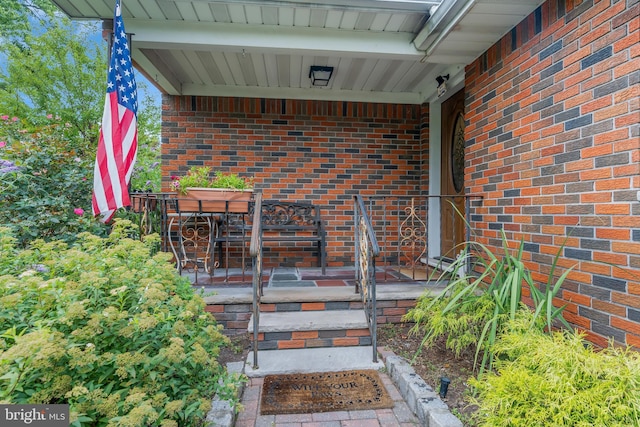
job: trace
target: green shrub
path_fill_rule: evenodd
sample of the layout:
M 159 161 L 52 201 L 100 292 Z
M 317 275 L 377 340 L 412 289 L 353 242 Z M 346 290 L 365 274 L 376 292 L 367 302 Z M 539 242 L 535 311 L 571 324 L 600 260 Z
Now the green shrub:
M 52 117 L 48 118 L 46 124 L 35 126 L 18 119 L 0 116 L 0 225 L 11 228 L 19 246 L 26 247 L 33 240 L 40 238 L 46 240 L 58 239 L 73 243 L 78 233 L 85 231 L 104 235 L 109 229 L 94 219 L 91 212 L 91 204 L 95 151 L 70 125 L 63 123 Z
M 411 332 L 424 335 L 422 345 L 431 345 L 440 337 L 446 337 L 446 347 L 454 351 L 457 355 L 469 348 L 476 348 L 475 362 L 480 368 L 480 375 L 487 369 L 491 369 L 494 357 L 492 349 L 498 334 L 506 321 L 514 319 L 516 315 L 524 306 L 522 302 L 522 286 L 528 286 L 534 307 L 534 320 L 530 326 L 550 330 L 556 320 L 570 327 L 562 316 L 563 307 L 556 308 L 551 304 L 571 269 L 565 271 L 559 278 L 555 279 L 554 272 L 561 249 L 556 256 L 543 292 L 536 287 L 529 271 L 522 260 L 524 241 L 514 251 L 509 248 L 505 234 L 502 231 L 503 254 L 500 257 L 481 244 L 474 244 L 478 251 L 473 272 L 466 272 L 467 261 L 471 256 L 468 247 L 438 279 L 449 282 L 440 295 L 432 296 L 429 290 L 418 299 L 416 306 L 408 312 L 403 320 L 415 322 Z M 478 364 L 480 352 L 483 357 Z
M 478 405 L 477 419 L 479 426 L 540 427 L 559 427 L 563 426 L 582 427 L 600 426 L 613 427 L 640 426 L 640 353 L 612 346 L 597 352 L 579 334 L 569 331 L 555 332 L 550 336 L 530 327 L 532 319 L 530 311 L 524 311 L 513 321 L 508 322 L 505 332 L 501 334 L 494 347 L 497 372 L 488 373 L 479 380 L 471 379 L 468 384 L 477 392 L 472 402 Z
M 18 250 L 7 229 L 0 229 L 0 382 L 0 403 L 69 403 L 75 426 L 200 426 L 214 395 L 236 402 L 235 390 L 241 379 L 228 373 L 217 361 L 220 347 L 228 343 L 198 295 L 194 294 L 188 279 L 178 276 L 165 253 L 149 256 L 158 241 L 157 235 L 148 236 L 143 243 L 128 238 L 133 226 L 129 221 L 117 221 L 112 233 L 105 239 L 84 232 L 73 247 L 61 241 L 34 241 L 29 250 Z

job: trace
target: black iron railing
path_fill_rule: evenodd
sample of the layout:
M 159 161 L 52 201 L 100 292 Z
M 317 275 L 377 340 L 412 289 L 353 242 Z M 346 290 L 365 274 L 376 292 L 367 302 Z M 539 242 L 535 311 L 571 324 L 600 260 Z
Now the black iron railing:
M 429 195 L 425 196 L 363 196 L 363 203 L 366 208 L 368 217 L 378 242 L 380 251 L 377 261 L 379 271 L 378 282 L 430 280 L 429 266 L 441 268 L 441 264 L 446 264 L 456 259 L 470 240 L 472 232 L 467 216 L 471 210 L 473 198 L 480 201 L 481 197 L 472 195 Z M 451 243 L 448 248 L 442 244 L 445 228 L 449 233 Z M 429 252 L 429 244 L 435 241 L 440 241 L 440 247 Z M 430 231 L 439 233 L 438 237 L 430 242 Z M 447 216 L 442 215 L 444 203 L 448 208 Z M 439 221 L 439 227 L 430 225 L 430 221 Z
M 255 208 L 253 214 L 253 222 L 251 234 L 250 252 L 250 256 L 252 260 L 252 267 L 253 277 L 252 281 L 253 307 L 253 369 L 258 369 L 258 345 L 259 329 L 260 307 L 261 297 L 263 293 L 262 284 L 262 223 L 261 219 L 262 205 L 262 197 L 259 192 L 255 198 Z
M 238 245 L 237 252 L 231 255 L 230 247 L 233 242 L 249 242 L 248 213 L 240 213 L 230 210 L 230 201 L 218 201 L 216 210 L 212 210 L 210 204 L 213 202 L 179 197 L 174 193 L 133 193 L 131 197 L 132 201 L 132 210 L 140 216 L 140 235 L 156 232 L 160 234 L 162 243 L 162 251 L 173 253 L 178 271 L 194 273 L 196 280 L 201 272 L 214 276 L 215 270 L 224 263 L 226 271 L 225 278 L 229 277 L 229 258 L 241 260 L 238 264 L 241 269 L 242 282 L 245 276 L 245 260 L 249 261 L 244 245 Z M 223 253 L 223 246 L 228 249 Z M 252 207 L 254 202 L 248 202 Z
M 354 196 L 354 221 L 355 243 L 355 274 L 356 292 L 361 295 L 366 318 L 371 336 L 373 349 L 373 362 L 377 364 L 377 318 L 376 295 L 376 270 L 375 259 L 380 255 L 380 251 L 378 243 L 364 204 L 361 196 Z

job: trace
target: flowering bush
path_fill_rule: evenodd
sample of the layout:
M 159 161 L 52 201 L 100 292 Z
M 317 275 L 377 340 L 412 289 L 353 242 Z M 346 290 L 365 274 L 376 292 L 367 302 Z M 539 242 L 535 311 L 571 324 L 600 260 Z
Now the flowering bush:
M 59 122 L 55 117 L 47 116 L 48 124 L 29 129 L 18 117 L 0 116 L 0 225 L 11 228 L 20 246 L 25 246 L 34 239 L 41 238 L 46 240 L 59 239 L 72 242 L 80 231 L 90 231 L 103 234 L 107 231 L 106 227 L 94 220 L 91 214 L 91 201 L 94 151 L 92 147 L 68 125 Z
M 117 221 L 108 239 L 83 232 L 73 248 L 62 242 L 34 241 L 30 250 L 19 250 L 7 229 L 0 228 L 0 318 L 0 403 L 69 403 L 73 426 L 201 426 L 213 395 L 236 402 L 236 389 L 241 379 L 228 373 L 217 361 L 220 347 L 229 342 L 205 308 L 203 300 L 193 292 L 188 280 L 177 275 L 166 253 L 149 254 L 159 239 L 154 234 L 142 242 L 127 238 L 133 227 L 129 221 Z
M 186 194 L 188 188 L 220 188 L 244 190 L 253 188 L 253 178 L 245 178 L 233 173 L 224 173 L 216 170 L 213 178 L 210 177 L 211 173 L 211 168 L 207 167 L 193 167 L 182 177 L 172 176 L 170 186 L 173 191 L 177 191 L 182 194 Z

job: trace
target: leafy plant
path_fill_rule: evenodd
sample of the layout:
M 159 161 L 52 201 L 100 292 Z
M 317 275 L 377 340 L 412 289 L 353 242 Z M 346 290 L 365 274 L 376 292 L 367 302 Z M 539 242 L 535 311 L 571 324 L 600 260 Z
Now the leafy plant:
M 99 123 L 104 102 L 106 82 L 105 44 L 90 40 L 98 29 L 94 25 L 73 23 L 68 19 L 58 16 L 54 17 L 40 13 L 37 26 L 14 42 L 0 44 L 0 53 L 5 59 L 6 65 L 0 69 L 0 113 L 16 116 L 38 125 L 49 124 L 43 119 L 48 113 L 58 116 L 76 138 L 83 138 L 86 144 L 96 143 Z M 33 24 L 36 20 L 28 19 Z
M 532 312 L 524 310 L 507 323 L 505 331 L 494 344 L 496 372 L 491 372 L 479 379 L 472 379 L 468 381 L 476 393 L 472 400 L 479 407 L 476 418 L 479 426 L 545 427 L 592 426 L 622 427 L 640 425 L 640 353 L 611 345 L 604 349 L 596 351 L 584 340 L 584 336 L 567 330 L 545 334 L 539 329 L 530 329 L 531 323 L 536 321 Z
M 203 300 L 194 293 L 188 279 L 177 275 L 166 252 L 150 256 L 159 240 L 157 235 L 147 236 L 143 242 L 128 238 L 135 228 L 129 221 L 117 221 L 111 234 L 106 239 L 83 232 L 74 247 L 60 241 L 34 241 L 29 250 L 20 250 L 6 228 L 0 228 L 0 326 L 0 400 L 4 403 L 69 403 L 73 426 L 201 426 L 213 395 L 235 402 L 241 378 L 230 374 L 216 361 L 221 347 L 229 342 L 206 309 Z
M 139 191 L 144 192 L 158 192 L 161 188 L 161 172 L 160 115 L 160 108 L 150 96 L 148 96 L 142 99 L 138 113 L 138 149 L 135 166 L 131 178 L 131 188 L 133 192 Z M 142 88 L 148 87 L 144 80 L 137 80 L 139 94 Z
M 32 126 L 17 117 L 2 115 L 0 119 L 0 160 L 4 166 L 0 166 L 0 226 L 10 227 L 20 246 L 25 247 L 34 239 L 39 238 L 46 240 L 61 239 L 67 242 L 73 242 L 79 232 L 86 231 L 104 235 L 107 231 L 106 227 L 93 219 L 91 215 L 91 203 L 94 150 L 86 140 L 78 137 L 74 128 L 52 116 L 48 116 L 46 125 Z
M 253 178 L 243 178 L 233 173 L 224 173 L 219 171 L 215 171 L 215 176 L 211 182 L 211 188 L 216 188 L 239 189 L 241 190 L 250 189 L 253 187 Z
M 213 178 L 211 176 L 211 167 L 192 167 L 185 176 L 181 177 L 172 176 L 171 188 L 183 195 L 187 193 L 187 188 L 220 188 L 244 190 L 253 188 L 253 178 L 245 178 L 233 173 L 225 173 L 218 171 L 215 172 Z
M 519 311 L 524 308 L 522 301 L 522 286 L 528 285 L 534 304 L 534 319 L 544 316 L 547 331 L 552 329 L 554 322 L 559 321 L 569 327 L 562 315 L 563 307 L 555 308 L 552 303 L 553 298 L 558 292 L 571 269 L 567 270 L 553 283 L 557 261 L 562 248 L 558 252 L 548 276 L 548 281 L 544 291 L 538 289 L 522 260 L 524 241 L 520 242 L 519 246 L 513 254 L 509 247 L 504 231 L 502 233 L 503 253 L 501 257 L 493 253 L 484 245 L 476 244 L 475 265 L 471 272 L 466 271 L 468 259 L 472 256 L 468 246 L 439 279 L 450 281 L 438 297 L 427 293 L 418 300 L 416 307 L 408 312 L 403 320 L 415 322 L 411 333 L 424 334 L 422 345 L 431 344 L 439 337 L 446 336 L 446 346 L 458 355 L 467 348 L 476 347 L 475 364 L 480 366 L 480 375 L 486 369 L 492 369 L 494 357 L 492 347 L 500 330 L 506 321 L 514 319 Z M 530 326 L 543 325 L 536 321 Z M 480 352 L 483 357 L 479 363 Z

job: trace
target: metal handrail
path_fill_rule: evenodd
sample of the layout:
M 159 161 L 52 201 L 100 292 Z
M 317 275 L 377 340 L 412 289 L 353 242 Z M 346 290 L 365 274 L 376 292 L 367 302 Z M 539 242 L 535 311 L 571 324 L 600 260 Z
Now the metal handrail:
M 253 369 L 258 369 L 258 345 L 259 329 L 260 301 L 263 293 L 262 284 L 262 194 L 256 192 L 254 202 L 254 209 L 251 235 L 250 248 L 249 252 L 252 259 L 253 286 Z
M 377 333 L 376 272 L 375 259 L 380 253 L 380 249 L 363 201 L 362 196 L 354 195 L 355 257 L 355 279 L 356 293 L 360 293 L 372 340 L 373 354 L 373 363 L 377 363 Z

